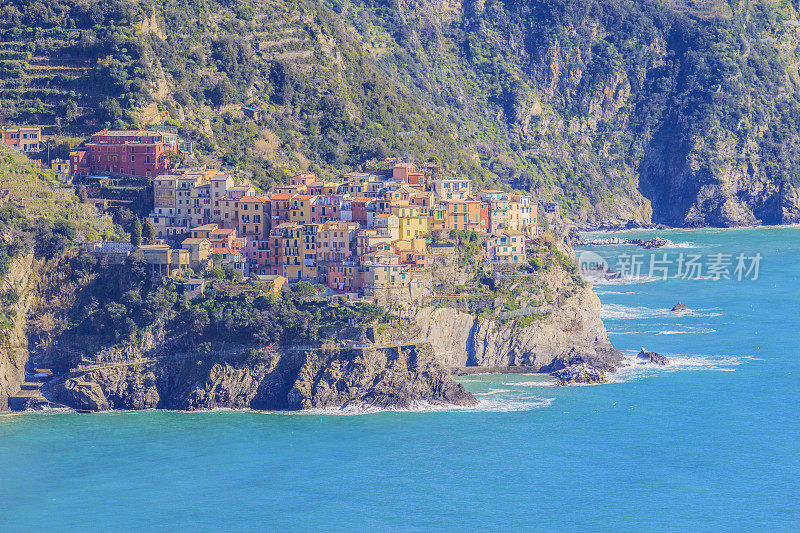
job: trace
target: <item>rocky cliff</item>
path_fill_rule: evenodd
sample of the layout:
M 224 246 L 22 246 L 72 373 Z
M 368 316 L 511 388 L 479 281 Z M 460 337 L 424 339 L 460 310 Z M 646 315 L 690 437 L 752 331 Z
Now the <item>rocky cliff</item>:
M 80 410 L 137 409 L 159 408 L 185 410 L 224 408 L 245 408 L 275 410 L 354 407 L 408 408 L 419 402 L 453 405 L 474 405 L 476 401 L 450 374 L 436 357 L 430 345 L 419 345 L 402 349 L 369 349 L 343 353 L 287 352 L 255 356 L 243 347 L 227 349 L 224 354 L 184 353 L 140 364 L 115 364 L 76 373 L 47 385 L 43 390 L 48 397 Z
M 582 361 L 602 370 L 612 371 L 619 367 L 622 361 L 621 353 L 611 345 L 599 314 L 600 301 L 590 288 L 586 287 L 564 302 L 564 306 L 552 308 L 550 314 L 526 326 L 519 326 L 513 321 L 501 326 L 497 321 L 463 313 L 451 308 L 423 308 L 416 314 L 416 321 L 422 335 L 432 346 L 445 365 L 451 368 L 480 367 L 488 369 L 502 369 L 506 367 L 528 367 L 535 372 L 556 370 Z
M 0 332 L 0 411 L 8 410 L 8 397 L 19 391 L 21 385 L 24 381 L 25 366 L 29 358 L 28 341 L 26 333 L 26 328 L 28 312 L 32 304 L 33 296 L 29 289 L 33 270 L 34 257 L 32 253 L 24 256 L 17 256 L 12 262 L 8 272 L 0 282 L 0 289 L 3 293 L 3 307 L 0 311 L 0 318 L 4 319 L 4 327 Z

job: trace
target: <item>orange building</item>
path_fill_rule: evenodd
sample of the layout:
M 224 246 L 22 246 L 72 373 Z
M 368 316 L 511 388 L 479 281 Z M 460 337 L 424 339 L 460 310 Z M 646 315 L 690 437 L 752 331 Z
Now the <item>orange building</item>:
M 488 226 L 488 220 L 486 216 L 487 211 L 484 202 L 476 200 L 450 200 L 442 203 L 447 207 L 448 212 L 447 229 L 464 230 L 485 231 Z

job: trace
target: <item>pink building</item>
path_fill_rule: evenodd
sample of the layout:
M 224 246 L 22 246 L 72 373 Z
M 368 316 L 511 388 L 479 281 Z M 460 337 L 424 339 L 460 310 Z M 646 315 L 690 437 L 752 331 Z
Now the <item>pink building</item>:
M 168 171 L 170 165 L 169 154 L 177 151 L 177 135 L 165 132 L 145 130 L 126 130 L 116 131 L 104 130 L 94 134 L 91 141 L 86 144 L 86 163 L 91 173 L 106 173 L 117 175 L 147 178 L 153 178 Z

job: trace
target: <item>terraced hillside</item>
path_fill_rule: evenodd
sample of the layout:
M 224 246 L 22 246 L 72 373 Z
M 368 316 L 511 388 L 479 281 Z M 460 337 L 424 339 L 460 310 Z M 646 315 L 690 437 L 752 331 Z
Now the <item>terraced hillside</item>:
M 557 200 L 574 219 L 585 224 L 657 221 L 675 225 L 728 225 L 800 222 L 800 23 L 795 6 L 786 0 L 646 0 L 634 3 L 611 0 L 282 0 L 111 0 L 0 0 L 0 33 L 4 41 L 2 113 L 6 121 L 24 119 L 87 132 L 100 125 L 177 124 L 202 155 L 239 168 L 264 185 L 298 170 L 311 169 L 322 174 L 405 152 L 422 159 L 434 158 L 482 183 L 501 182 Z M 242 105 L 262 111 L 245 114 Z
M 4 16 L 0 25 L 0 110 L 4 121 L 54 126 L 58 131 L 86 132 L 100 124 L 128 121 L 130 117 L 122 108 L 131 110 L 145 102 L 144 80 L 140 79 L 149 66 L 141 61 L 140 50 L 134 29 L 128 26 L 129 20 L 108 20 L 108 25 L 96 24 L 86 27 L 71 27 L 63 15 L 33 11 L 26 16 L 7 5 L 2 7 Z

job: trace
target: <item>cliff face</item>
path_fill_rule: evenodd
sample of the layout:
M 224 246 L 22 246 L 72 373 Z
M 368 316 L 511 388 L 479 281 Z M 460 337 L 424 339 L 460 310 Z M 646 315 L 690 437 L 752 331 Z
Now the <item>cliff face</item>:
M 579 362 L 585 362 L 601 370 L 612 371 L 621 365 L 621 353 L 612 347 L 600 317 L 600 301 L 590 288 L 584 288 L 565 302 L 563 306 L 553 309 L 549 316 L 522 327 L 511 324 L 499 327 L 496 322 L 448 308 L 423 308 L 416 316 L 416 321 L 424 337 L 433 347 L 439 357 L 447 367 L 457 369 L 476 366 L 489 369 L 524 366 L 534 371 L 551 371 Z
M 18 296 L 17 301 L 1 309 L 4 316 L 9 322 L 10 328 L 4 331 L 0 337 L 0 411 L 8 410 L 8 397 L 19 391 L 21 385 L 24 381 L 24 370 L 29 358 L 28 341 L 26 334 L 27 315 L 32 303 L 33 296 L 29 290 L 33 268 L 34 258 L 32 254 L 24 256 L 18 256 L 12 262 L 8 273 L 0 282 L 0 291 L 15 291 Z
M 80 373 L 48 385 L 43 391 L 48 397 L 80 410 L 137 409 L 160 408 L 186 410 L 225 408 L 245 408 L 279 410 L 357 406 L 375 406 L 383 408 L 407 408 L 418 402 L 455 405 L 474 405 L 475 399 L 458 384 L 435 356 L 431 346 L 422 345 L 400 350 L 367 350 L 347 355 L 327 355 L 309 352 L 288 352 L 258 361 L 229 351 L 218 361 L 212 355 L 184 354 L 149 364 L 111 366 Z

